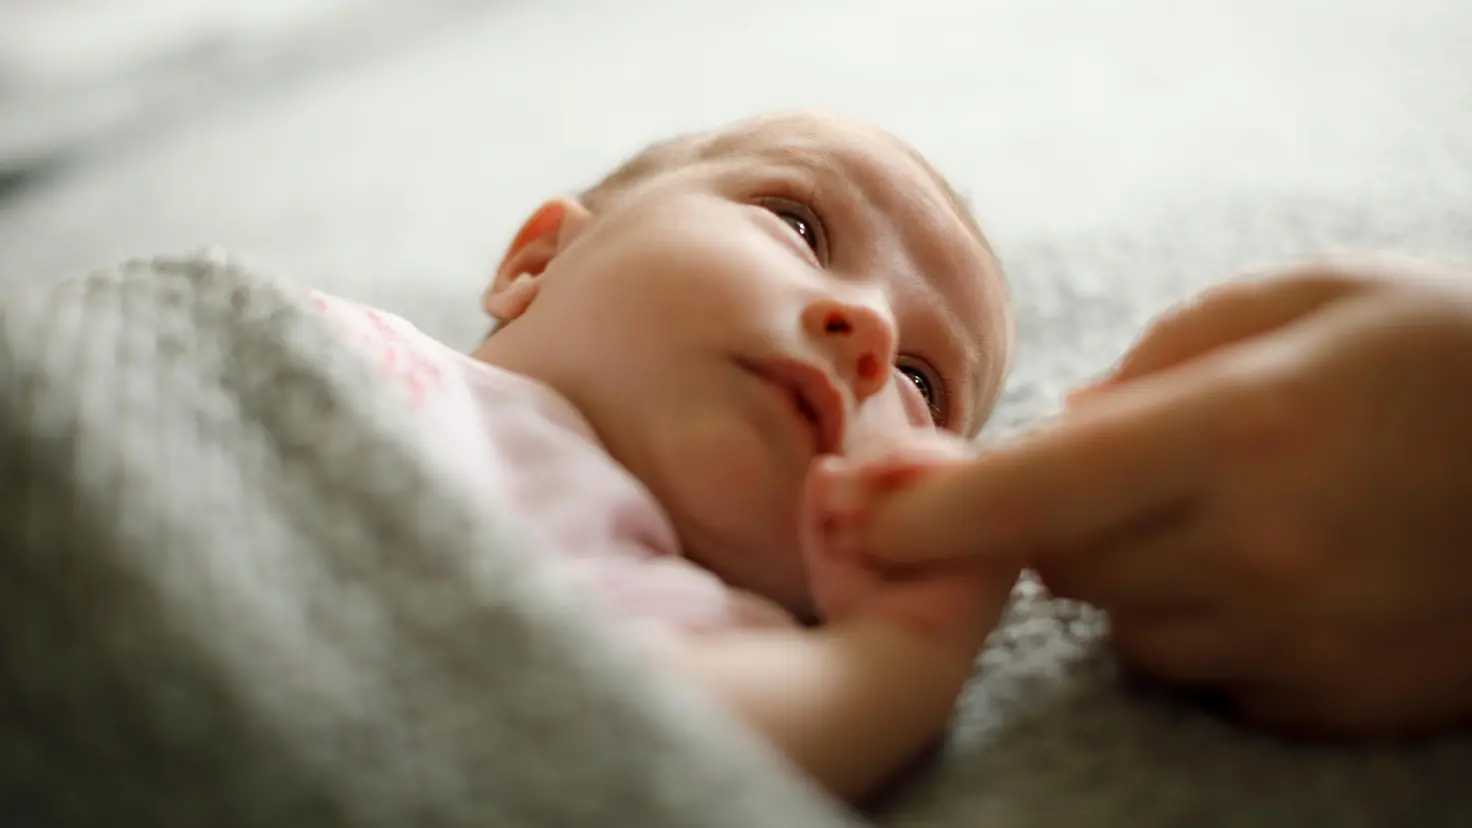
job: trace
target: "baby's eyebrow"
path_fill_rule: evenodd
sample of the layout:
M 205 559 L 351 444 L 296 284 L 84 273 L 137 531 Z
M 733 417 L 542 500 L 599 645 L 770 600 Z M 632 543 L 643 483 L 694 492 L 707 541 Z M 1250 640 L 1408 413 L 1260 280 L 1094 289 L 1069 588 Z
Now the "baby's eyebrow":
M 847 200 L 862 199 L 865 189 L 855 180 L 855 176 L 846 172 L 842 164 L 830 150 L 817 146 L 798 144 L 785 144 L 761 148 L 752 153 L 750 157 L 757 161 L 795 170 L 823 183 L 827 192 L 838 190 L 839 197 Z
M 1010 337 L 1010 325 L 1005 316 L 999 319 L 996 312 L 997 286 L 1001 279 L 1000 267 L 994 257 L 984 256 L 979 261 L 962 249 L 932 246 L 937 240 L 931 239 L 932 245 L 921 244 L 922 249 L 928 248 L 931 258 L 917 250 L 917 275 L 926 288 L 928 310 L 944 335 L 951 360 L 953 404 L 966 433 L 975 436 L 997 392 L 997 378 L 1005 368 Z
M 865 189 L 855 179 L 875 180 L 877 173 L 863 156 L 844 152 L 818 137 L 799 133 L 779 142 L 759 140 L 759 136 L 739 133 L 717 137 L 704 147 L 701 156 L 706 159 L 726 159 L 769 164 L 790 168 L 843 185 L 845 196 L 861 197 Z
M 970 422 L 978 409 L 977 396 L 985 385 L 986 358 L 984 349 L 976 341 L 956 310 L 946 299 L 946 295 L 932 277 L 925 275 L 925 282 L 935 292 L 934 309 L 949 345 L 959 357 L 962 370 L 952 388 L 958 410 L 960 424 L 968 434 L 972 431 Z
M 795 166 L 817 174 L 842 176 L 842 170 L 831 152 L 820 147 L 801 145 L 783 145 L 769 148 L 759 154 L 769 159 L 786 165 Z
M 971 234 L 991 256 L 995 257 L 995 252 L 975 216 L 974 208 L 969 197 L 960 191 L 925 158 L 919 151 L 908 145 L 904 145 L 906 152 L 915 163 L 920 166 L 946 197 L 952 209 L 965 225 Z

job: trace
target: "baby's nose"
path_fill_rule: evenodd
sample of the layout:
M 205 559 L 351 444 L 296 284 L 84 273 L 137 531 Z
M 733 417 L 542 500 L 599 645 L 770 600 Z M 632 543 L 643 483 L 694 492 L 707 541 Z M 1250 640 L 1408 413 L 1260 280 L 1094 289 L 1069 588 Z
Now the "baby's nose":
M 867 304 L 826 299 L 811 303 L 803 313 L 803 326 L 809 336 L 830 359 L 841 380 L 849 385 L 860 404 L 883 388 L 889 379 L 895 356 L 895 326 L 888 313 Z

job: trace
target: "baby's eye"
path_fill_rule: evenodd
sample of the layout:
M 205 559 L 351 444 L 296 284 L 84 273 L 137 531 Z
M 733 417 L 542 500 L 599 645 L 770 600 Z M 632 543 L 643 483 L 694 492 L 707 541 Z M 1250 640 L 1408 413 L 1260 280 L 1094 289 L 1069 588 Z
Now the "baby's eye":
M 782 219 L 816 252 L 817 248 L 817 235 L 812 226 L 803 218 L 791 212 L 783 211 L 776 211 L 777 216 Z
M 758 202 L 766 209 L 785 222 L 808 246 L 818 257 L 820 261 L 826 261 L 826 240 L 824 226 L 813 210 L 798 202 L 784 198 L 766 198 Z
M 945 418 L 943 394 L 938 381 L 932 379 L 923 368 L 911 365 L 900 365 L 895 368 L 902 375 L 912 384 L 923 400 L 929 412 L 931 420 L 939 427 L 944 425 Z

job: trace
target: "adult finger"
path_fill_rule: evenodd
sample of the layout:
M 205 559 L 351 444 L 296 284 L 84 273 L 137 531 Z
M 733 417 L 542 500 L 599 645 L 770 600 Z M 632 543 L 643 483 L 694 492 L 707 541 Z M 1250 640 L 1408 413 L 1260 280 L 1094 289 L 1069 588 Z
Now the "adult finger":
M 1244 635 L 1241 626 L 1233 623 L 1230 616 L 1213 611 L 1134 614 L 1118 612 L 1109 615 L 1111 646 L 1126 667 L 1148 678 L 1173 685 L 1205 688 L 1225 685 L 1253 672 L 1258 644 Z
M 1353 684 L 1342 684 L 1340 692 L 1324 693 L 1285 683 L 1246 682 L 1226 689 L 1223 700 L 1231 717 L 1260 730 L 1288 738 L 1320 740 L 1346 737 L 1355 739 L 1383 735 L 1398 728 L 1387 727 L 1357 707 L 1353 696 L 1347 702 L 1345 694 L 1355 694 Z
M 1198 611 L 1221 606 L 1230 600 L 1231 580 L 1223 574 L 1217 547 L 1221 539 L 1195 513 L 1182 513 L 1129 526 L 1088 549 L 1048 550 L 1037 554 L 1031 562 L 1046 586 L 1055 596 L 1080 601 L 1111 612 L 1150 613 Z
M 1114 372 L 1100 383 L 1090 387 L 1082 397 L 1182 363 L 1216 349 L 1276 330 L 1298 319 L 1326 303 L 1360 291 L 1370 284 L 1368 280 L 1348 276 L 1344 271 L 1327 264 L 1311 264 L 1274 276 L 1258 277 L 1225 283 L 1205 291 L 1198 298 L 1167 313 L 1153 324 L 1129 351 Z
M 1286 653 L 1280 646 L 1274 669 L 1263 669 L 1230 688 L 1229 699 L 1233 711 L 1242 718 L 1264 728 L 1303 735 L 1353 737 L 1422 735 L 1444 730 L 1447 722 L 1466 718 L 1465 681 L 1449 680 L 1446 654 L 1458 648 L 1445 649 L 1445 625 L 1434 621 L 1437 630 L 1358 629 L 1346 638 L 1342 630 L 1336 656 L 1324 658 L 1323 633 L 1317 648 L 1296 647 Z
M 1024 557 L 1040 549 L 1071 548 L 1107 535 L 1139 519 L 1188 505 L 1212 484 L 1220 421 L 1237 407 L 1243 380 L 1214 362 L 1160 374 L 1124 389 L 1086 410 L 977 457 L 933 470 L 876 505 L 865 528 L 864 551 L 896 563 L 980 554 Z

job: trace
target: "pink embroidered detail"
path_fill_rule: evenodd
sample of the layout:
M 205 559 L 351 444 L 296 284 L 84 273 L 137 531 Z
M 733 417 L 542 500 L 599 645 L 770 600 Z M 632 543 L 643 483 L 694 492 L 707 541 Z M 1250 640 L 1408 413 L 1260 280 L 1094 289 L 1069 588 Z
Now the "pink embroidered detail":
M 375 366 L 379 372 L 398 381 L 408 389 L 416 406 L 422 406 L 431 392 L 442 385 L 442 371 L 424 350 L 422 345 L 414 341 L 377 311 L 338 299 L 331 304 L 320 296 L 313 296 L 313 304 L 321 312 L 332 316 L 334 309 L 345 311 L 344 315 L 359 323 L 348 325 L 357 340 L 370 349 L 377 357 Z

